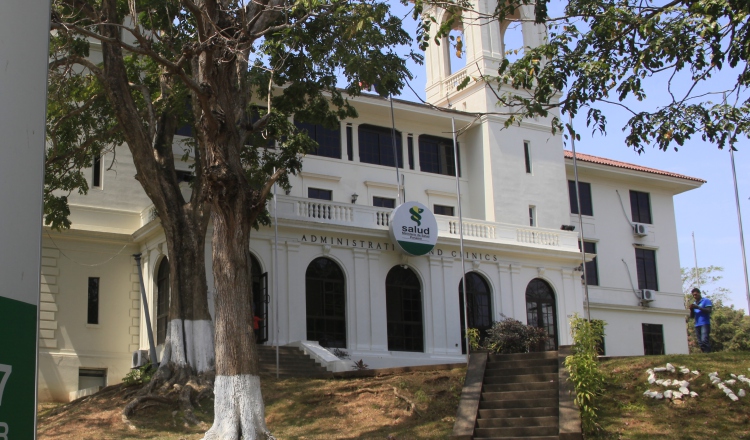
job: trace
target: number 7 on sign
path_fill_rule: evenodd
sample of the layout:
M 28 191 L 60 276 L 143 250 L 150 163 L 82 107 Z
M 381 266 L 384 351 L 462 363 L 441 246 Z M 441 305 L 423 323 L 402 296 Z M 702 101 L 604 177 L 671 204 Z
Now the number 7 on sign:
M 12 370 L 12 366 L 8 365 L 0 364 L 0 373 L 4 373 L 2 379 L 0 379 L 0 406 L 2 403 L 3 392 L 7 382 Z

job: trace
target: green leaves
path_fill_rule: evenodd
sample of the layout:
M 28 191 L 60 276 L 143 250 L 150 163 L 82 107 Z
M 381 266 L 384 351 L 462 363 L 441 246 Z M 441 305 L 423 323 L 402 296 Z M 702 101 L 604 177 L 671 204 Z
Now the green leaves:
M 598 348 L 602 342 L 604 331 L 604 321 L 598 320 L 586 320 L 575 314 L 570 321 L 574 344 L 572 349 L 573 354 L 565 358 L 565 365 L 569 373 L 569 379 L 574 385 L 576 394 L 575 401 L 580 410 L 581 414 L 583 433 L 593 433 L 597 426 L 596 422 L 598 409 L 595 404 L 596 399 L 601 393 L 604 388 L 604 373 L 599 369 L 598 358 Z

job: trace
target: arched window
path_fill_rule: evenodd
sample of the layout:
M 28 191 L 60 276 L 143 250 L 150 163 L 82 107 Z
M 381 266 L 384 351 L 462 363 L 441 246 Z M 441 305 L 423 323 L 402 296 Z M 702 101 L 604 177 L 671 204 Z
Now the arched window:
M 503 21 L 499 22 L 500 26 L 501 42 L 501 48 L 505 58 L 512 62 L 518 60 L 524 54 L 524 48 L 529 44 L 525 44 L 521 19 L 521 13 L 520 8 L 514 10 L 512 14 L 508 15 Z
M 268 305 L 269 301 L 268 288 L 268 281 L 267 272 L 263 272 L 260 264 L 255 257 L 251 254 L 252 305 L 252 310 L 254 317 L 253 326 L 256 337 L 256 343 L 265 343 L 268 339 Z M 258 317 L 258 328 L 255 330 L 255 317 Z
M 338 264 L 328 258 L 320 257 L 312 261 L 306 270 L 306 302 L 307 324 L 307 340 L 319 341 L 321 345 L 327 347 L 346 348 L 346 300 L 344 275 Z
M 492 327 L 491 290 L 489 285 L 482 276 L 475 272 L 470 272 L 465 275 L 468 295 L 466 300 L 467 306 L 468 328 L 475 328 L 479 330 L 481 339 L 485 337 L 488 329 Z M 464 326 L 465 321 L 464 316 L 464 295 L 463 282 L 459 282 L 459 304 L 462 339 L 462 347 L 463 353 L 466 353 Z
M 386 297 L 387 319 L 388 351 L 405 351 L 424 352 L 423 333 L 423 319 L 421 285 L 417 275 L 409 267 L 395 266 L 388 272 L 386 279 Z
M 157 273 L 156 329 L 157 337 L 156 344 L 161 344 L 165 342 L 168 324 L 169 297 L 170 287 L 169 274 L 170 276 L 170 268 L 168 259 L 166 257 L 160 262 Z
M 539 351 L 552 350 L 557 350 L 558 346 L 557 336 L 556 307 L 555 296 L 551 287 L 546 281 L 537 278 L 532 280 L 527 286 L 526 293 L 527 324 L 545 329 L 550 338 L 538 347 Z

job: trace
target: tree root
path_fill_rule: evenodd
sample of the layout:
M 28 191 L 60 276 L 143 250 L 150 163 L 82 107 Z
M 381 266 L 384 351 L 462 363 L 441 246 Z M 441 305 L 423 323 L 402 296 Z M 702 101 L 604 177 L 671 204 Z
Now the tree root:
M 418 416 L 421 417 L 421 415 L 417 409 L 416 408 L 416 404 L 405 396 L 399 394 L 397 389 L 394 385 L 392 388 L 394 393 L 396 397 L 401 399 L 405 401 L 410 407 L 411 411 Z
M 386 390 L 382 389 L 363 388 L 358 390 L 346 393 L 326 393 L 325 396 L 330 397 L 336 396 L 337 397 L 350 397 L 355 395 L 359 395 L 365 393 L 369 393 L 376 394 Z
M 145 395 L 143 396 L 139 396 L 134 399 L 123 409 L 122 418 L 123 423 L 127 425 L 129 429 L 133 430 L 137 429 L 133 423 L 128 419 L 142 402 L 153 401 L 158 402 L 164 404 L 169 404 L 173 403 L 172 399 L 164 397 L 153 395 Z

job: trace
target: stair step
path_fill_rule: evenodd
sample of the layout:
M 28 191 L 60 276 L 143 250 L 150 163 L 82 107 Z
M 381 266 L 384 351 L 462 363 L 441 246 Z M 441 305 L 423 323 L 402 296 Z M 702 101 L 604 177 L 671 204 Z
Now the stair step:
M 558 381 L 558 372 L 553 373 L 524 374 L 501 376 L 486 376 L 483 383 L 491 385 L 517 383 L 535 382 Z
M 526 399 L 544 399 L 557 398 L 559 391 L 556 389 L 548 389 L 550 390 L 527 391 L 514 391 L 492 392 L 482 392 L 481 396 L 481 400 L 486 401 L 502 401 Z
M 557 380 L 552 381 L 536 382 L 524 382 L 505 384 L 484 384 L 482 391 L 485 392 L 496 392 L 519 391 L 536 391 L 557 390 L 559 389 Z
M 473 439 L 478 440 L 559 440 L 559 435 L 554 435 L 552 436 L 530 436 L 512 437 L 514 436 L 508 437 L 481 437 L 473 436 Z
M 497 418 L 524 417 L 534 417 L 557 416 L 559 415 L 559 409 L 554 407 L 538 407 L 536 408 L 519 408 L 497 409 L 480 409 L 478 417 L 482 419 Z
M 526 375 L 531 374 L 537 374 L 558 373 L 558 368 L 557 364 L 553 365 L 548 365 L 539 367 L 527 368 L 514 368 L 492 369 L 488 367 L 485 371 L 485 377 L 500 376 Z
M 497 354 L 495 353 L 489 354 L 489 361 L 501 361 L 524 360 L 535 359 L 533 360 L 544 359 L 558 359 L 558 351 L 546 351 L 544 352 L 523 353 L 509 354 Z
M 558 428 L 558 416 L 546 416 L 544 417 L 522 417 L 500 418 L 493 418 L 487 419 L 481 418 L 477 420 L 477 428 L 499 428 L 522 427 L 547 427 Z
M 559 432 L 559 428 L 555 426 L 553 427 L 520 427 L 498 428 L 476 428 L 474 434 L 474 438 L 505 438 L 521 437 L 526 438 L 533 436 L 557 436 Z
M 531 359 L 502 361 L 489 361 L 486 366 L 486 370 L 521 368 L 527 369 L 528 368 L 536 369 L 536 368 L 552 366 L 556 368 L 558 367 L 558 362 L 557 357 L 553 359 L 543 359 L 535 360 Z
M 558 408 L 558 399 L 556 395 L 555 398 L 530 398 L 499 401 L 501 400 L 480 400 L 479 405 L 479 410 L 490 409 L 503 409 L 526 408 Z

